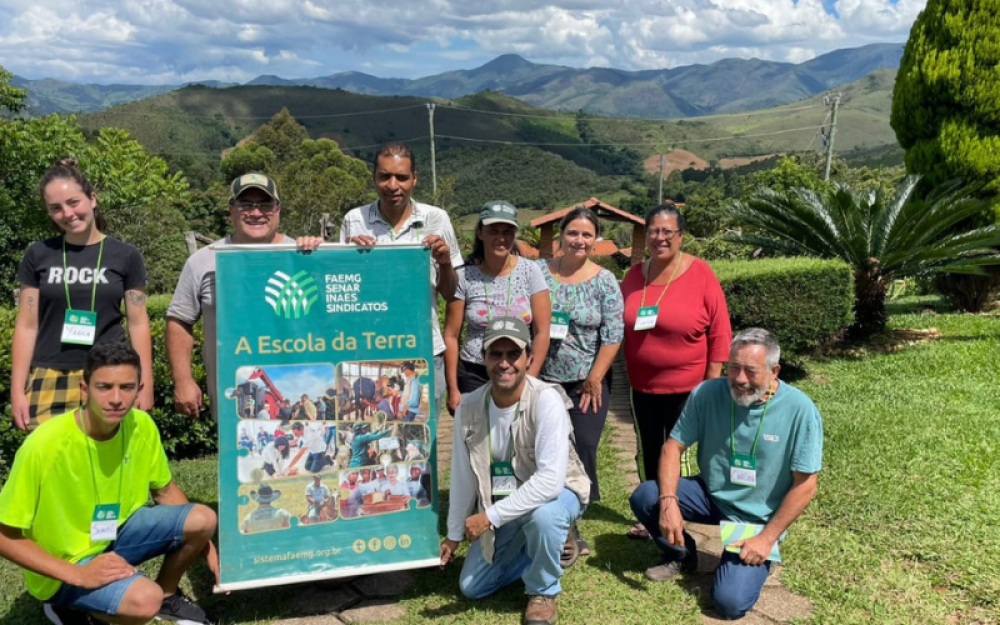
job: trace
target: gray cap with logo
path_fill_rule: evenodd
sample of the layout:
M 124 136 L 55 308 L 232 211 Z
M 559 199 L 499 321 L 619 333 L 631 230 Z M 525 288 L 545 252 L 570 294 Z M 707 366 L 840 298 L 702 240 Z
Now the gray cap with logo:
M 234 200 L 242 193 L 246 190 L 252 188 L 260 189 L 266 193 L 277 202 L 280 202 L 275 183 L 272 179 L 265 175 L 260 173 L 247 173 L 233 180 L 231 187 L 231 192 L 230 201 Z
M 510 339 L 522 349 L 531 345 L 531 334 L 529 328 L 521 318 L 517 317 L 506 316 L 504 317 L 498 317 L 488 322 L 485 333 L 483 345 L 485 351 L 496 341 L 503 338 Z
M 488 225 L 496 223 L 508 223 L 518 227 L 517 216 L 517 209 L 507 201 L 496 200 L 485 203 L 480 211 L 479 220 L 482 225 Z

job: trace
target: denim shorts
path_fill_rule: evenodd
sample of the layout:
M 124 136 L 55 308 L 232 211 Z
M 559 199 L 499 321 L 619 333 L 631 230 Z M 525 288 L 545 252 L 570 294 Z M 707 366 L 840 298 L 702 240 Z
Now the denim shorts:
M 183 505 L 157 505 L 140 508 L 119 528 L 118 537 L 105 551 L 115 553 L 134 566 L 156 557 L 176 551 L 182 546 L 184 525 L 187 517 L 194 504 Z M 47 601 L 57 606 L 112 615 L 116 615 L 122 600 L 129 587 L 143 574 L 139 572 L 132 576 L 95 589 L 87 589 L 65 584 Z M 77 564 L 84 565 L 97 556 L 90 556 L 81 560 Z

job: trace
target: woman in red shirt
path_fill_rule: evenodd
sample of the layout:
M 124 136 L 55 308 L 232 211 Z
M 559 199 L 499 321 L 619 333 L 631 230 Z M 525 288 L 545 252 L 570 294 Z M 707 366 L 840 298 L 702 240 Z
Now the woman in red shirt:
M 721 285 L 707 263 L 681 251 L 686 221 L 674 204 L 662 204 L 651 209 L 646 216 L 646 240 L 649 259 L 640 265 L 633 266 L 624 277 L 621 286 L 624 302 L 625 339 L 624 350 L 631 390 L 632 413 L 637 435 L 637 462 L 641 480 L 657 479 L 660 450 L 678 419 L 690 392 L 704 380 L 721 376 L 723 363 L 727 360 L 731 335 L 729 315 Z M 637 526 L 629 535 L 639 538 L 645 537 L 644 528 Z

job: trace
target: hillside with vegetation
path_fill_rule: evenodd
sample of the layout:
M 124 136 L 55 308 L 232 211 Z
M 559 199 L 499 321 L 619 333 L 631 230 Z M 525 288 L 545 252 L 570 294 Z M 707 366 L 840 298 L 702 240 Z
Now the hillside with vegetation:
M 601 117 L 582 113 L 568 114 L 541 109 L 497 92 L 488 91 L 454 100 L 437 101 L 435 127 L 439 179 L 453 177 L 456 203 L 466 211 L 481 197 L 522 197 L 532 206 L 566 202 L 603 193 L 643 178 L 642 161 L 652 155 L 684 149 L 713 165 L 730 158 L 739 159 L 820 149 L 817 130 L 827 120 L 828 110 L 819 96 L 789 105 L 754 112 L 668 121 Z M 390 140 L 406 141 L 414 147 L 425 178 L 429 171 L 429 127 L 425 98 L 365 96 L 345 91 L 302 87 L 243 86 L 220 89 L 194 86 L 80 117 L 82 127 L 91 132 L 108 125 L 126 129 L 149 150 L 198 183 L 218 176 L 218 164 L 224 153 L 252 135 L 255 129 L 285 107 L 312 137 L 334 139 L 345 153 L 369 162 L 377 146 Z M 895 138 L 888 123 L 894 72 L 882 69 L 838 90 L 843 94 L 836 141 L 837 151 L 867 160 L 875 150 L 883 164 L 893 164 Z M 516 176 L 497 175 L 497 169 L 526 172 Z

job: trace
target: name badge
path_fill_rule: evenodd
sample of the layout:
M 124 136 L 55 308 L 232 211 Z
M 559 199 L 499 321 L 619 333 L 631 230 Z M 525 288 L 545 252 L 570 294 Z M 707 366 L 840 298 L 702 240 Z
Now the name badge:
M 644 331 L 652 329 L 656 326 L 656 324 L 658 313 L 658 306 L 648 306 L 639 308 L 634 330 L 639 331 Z
M 495 499 L 507 497 L 517 489 L 517 482 L 511 462 L 499 462 L 492 462 L 490 468 L 492 484 L 492 495 Z
M 741 486 L 756 487 L 756 461 L 752 456 L 735 454 L 731 456 L 730 471 L 730 480 L 732 484 Z
M 61 336 L 61 342 L 65 343 L 90 346 L 93 345 L 96 337 L 96 323 L 97 317 L 96 312 L 86 311 L 80 311 L 69 309 L 65 311 L 64 323 Z
M 568 335 L 570 317 L 568 313 L 560 312 L 551 312 L 550 333 L 550 339 L 557 340 L 564 340 Z
M 94 541 L 116 541 L 118 525 L 120 518 L 120 504 L 114 504 L 100 504 L 95 506 L 91 526 L 91 539 Z

